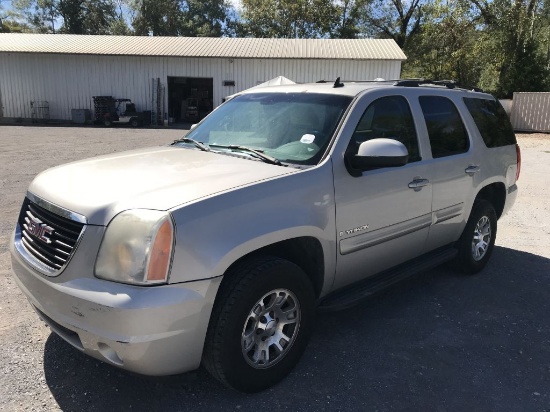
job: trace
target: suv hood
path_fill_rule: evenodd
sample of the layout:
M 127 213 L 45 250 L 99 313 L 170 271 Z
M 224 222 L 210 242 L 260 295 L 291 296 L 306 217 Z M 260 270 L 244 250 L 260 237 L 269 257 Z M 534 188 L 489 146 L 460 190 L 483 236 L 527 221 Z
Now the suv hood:
M 125 210 L 136 208 L 164 210 L 224 191 L 297 171 L 297 169 L 272 165 L 257 161 L 181 147 L 161 147 L 143 149 L 113 154 L 75 162 L 49 169 L 39 174 L 30 185 L 29 190 L 33 194 L 61 207 L 86 216 L 89 224 L 105 225 L 117 214 Z

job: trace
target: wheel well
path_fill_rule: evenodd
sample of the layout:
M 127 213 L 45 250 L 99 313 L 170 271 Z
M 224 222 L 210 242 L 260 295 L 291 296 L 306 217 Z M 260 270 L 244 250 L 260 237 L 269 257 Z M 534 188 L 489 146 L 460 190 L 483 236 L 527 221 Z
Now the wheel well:
M 483 199 L 489 201 L 493 206 L 497 215 L 497 219 L 501 217 L 504 208 L 506 197 L 506 189 L 504 183 L 494 183 L 484 187 L 477 195 L 475 199 Z
M 319 297 L 323 287 L 324 277 L 324 255 L 321 244 L 316 238 L 310 237 L 300 237 L 298 238 L 289 239 L 269 245 L 254 251 L 242 257 L 235 262 L 227 269 L 226 273 L 228 273 L 232 267 L 253 256 L 266 255 L 278 257 L 289 261 L 300 267 L 306 274 L 313 285 L 316 296 Z

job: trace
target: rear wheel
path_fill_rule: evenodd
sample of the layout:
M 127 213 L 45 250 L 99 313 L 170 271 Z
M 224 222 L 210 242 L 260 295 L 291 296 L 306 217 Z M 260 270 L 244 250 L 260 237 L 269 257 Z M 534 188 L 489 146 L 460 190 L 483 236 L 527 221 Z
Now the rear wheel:
M 103 122 L 104 126 L 109 127 L 113 124 L 112 123 L 110 119 L 106 118 Z
M 458 243 L 458 255 L 454 262 L 457 268 L 464 273 L 474 274 L 482 270 L 489 260 L 493 250 L 497 231 L 497 219 L 495 210 L 492 204 L 485 200 L 477 200 L 474 204 L 471 214 L 463 233 Z
M 130 125 L 133 127 L 138 127 L 139 125 L 139 120 L 136 118 L 132 118 L 130 121 Z
M 255 392 L 263 390 L 273 385 L 285 377 L 297 363 L 305 348 L 310 334 L 315 312 L 315 297 L 312 286 L 306 275 L 299 267 L 288 261 L 273 257 L 260 257 L 243 262 L 228 273 L 227 283 L 223 283 L 211 317 L 206 339 L 203 364 L 212 375 L 226 385 L 235 389 L 247 392 Z

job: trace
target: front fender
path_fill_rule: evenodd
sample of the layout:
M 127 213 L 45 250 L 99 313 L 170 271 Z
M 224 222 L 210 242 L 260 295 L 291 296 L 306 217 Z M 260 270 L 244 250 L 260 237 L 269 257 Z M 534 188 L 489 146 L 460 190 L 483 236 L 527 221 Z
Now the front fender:
M 324 251 L 325 275 L 324 285 L 331 286 L 335 270 L 336 249 L 335 234 L 335 208 L 332 169 L 331 161 L 319 166 L 233 190 L 182 206 L 172 211 L 177 228 L 175 250 L 170 279 L 172 283 L 222 276 L 230 265 L 243 256 L 261 248 L 280 241 L 297 237 L 308 236 L 318 239 Z

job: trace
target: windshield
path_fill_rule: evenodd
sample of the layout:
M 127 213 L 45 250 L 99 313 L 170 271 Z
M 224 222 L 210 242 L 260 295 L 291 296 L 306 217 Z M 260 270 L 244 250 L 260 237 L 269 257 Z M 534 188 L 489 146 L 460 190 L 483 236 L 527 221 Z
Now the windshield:
M 323 155 L 342 116 L 352 99 L 348 96 L 306 93 L 255 93 L 238 96 L 225 103 L 212 113 L 200 124 L 188 133 L 186 137 L 212 146 L 212 150 L 223 150 L 224 146 L 235 145 L 244 146 L 264 153 L 282 162 L 309 165 L 317 164 Z

